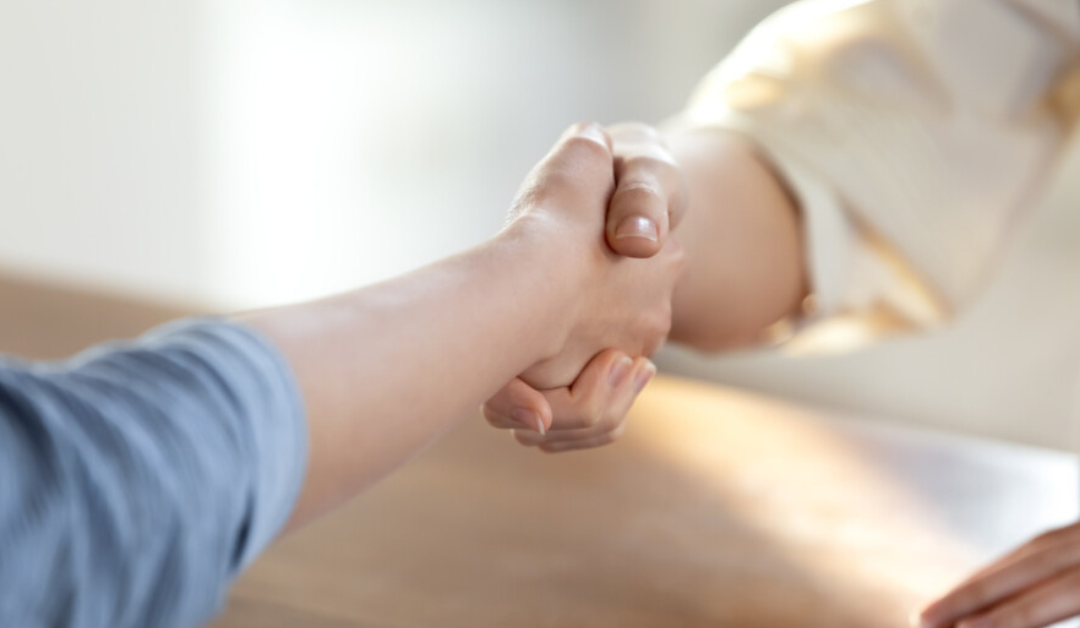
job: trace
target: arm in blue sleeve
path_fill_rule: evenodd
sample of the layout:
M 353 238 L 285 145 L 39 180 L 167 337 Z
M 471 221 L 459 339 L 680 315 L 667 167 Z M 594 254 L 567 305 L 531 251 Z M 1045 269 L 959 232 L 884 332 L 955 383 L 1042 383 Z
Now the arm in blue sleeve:
M 290 514 L 301 489 L 307 454 L 307 432 L 300 394 L 288 365 L 269 343 L 241 324 L 198 320 L 162 329 L 134 343 L 96 349 L 68 362 L 53 364 L 19 364 L 0 360 L 0 626 L 86 628 L 187 628 L 200 625 L 216 614 L 234 577 L 276 536 Z

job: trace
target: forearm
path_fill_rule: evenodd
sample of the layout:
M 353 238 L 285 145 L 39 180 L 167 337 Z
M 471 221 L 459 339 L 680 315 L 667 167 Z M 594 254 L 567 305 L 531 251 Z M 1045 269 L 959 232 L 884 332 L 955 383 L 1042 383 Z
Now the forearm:
M 311 447 L 306 482 L 290 527 L 303 523 L 345 501 L 407 459 L 468 414 L 513 377 L 549 354 L 560 343 L 558 321 L 566 319 L 571 286 L 553 265 L 555 257 L 524 235 L 505 235 L 462 254 L 397 279 L 318 302 L 250 314 L 245 321 L 261 331 L 282 350 L 299 380 L 307 412 Z
M 691 209 L 674 235 L 684 245 L 690 270 L 675 292 L 671 339 L 707 351 L 722 351 L 761 343 L 769 326 L 799 310 L 808 290 L 802 228 L 797 208 L 778 177 L 747 140 L 723 131 L 698 130 L 670 134 L 667 138 L 672 153 L 685 170 L 690 188 Z

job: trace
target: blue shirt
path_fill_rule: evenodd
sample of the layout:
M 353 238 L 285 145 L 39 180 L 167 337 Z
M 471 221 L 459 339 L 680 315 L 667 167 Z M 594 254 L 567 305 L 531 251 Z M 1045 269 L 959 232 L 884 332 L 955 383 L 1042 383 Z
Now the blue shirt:
M 16 628 L 188 628 L 205 623 L 220 610 L 230 583 L 277 534 L 292 511 L 301 487 L 307 456 L 306 423 L 295 379 L 282 356 L 254 331 L 235 323 L 207 320 L 170 325 L 134 343 L 101 347 L 63 363 L 35 364 L 0 359 L 0 626 Z

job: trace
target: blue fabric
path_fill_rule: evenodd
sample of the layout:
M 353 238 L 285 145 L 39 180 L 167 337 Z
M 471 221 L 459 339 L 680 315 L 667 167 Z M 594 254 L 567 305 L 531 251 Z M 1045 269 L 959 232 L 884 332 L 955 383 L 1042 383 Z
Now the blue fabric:
M 102 347 L 62 363 L 39 364 L 0 360 L 0 626 L 17 628 L 188 628 L 205 623 L 221 609 L 230 583 L 277 534 L 292 510 L 301 488 L 307 455 L 307 430 L 299 392 L 289 366 L 270 344 L 244 325 L 201 319 L 163 328 L 136 342 Z

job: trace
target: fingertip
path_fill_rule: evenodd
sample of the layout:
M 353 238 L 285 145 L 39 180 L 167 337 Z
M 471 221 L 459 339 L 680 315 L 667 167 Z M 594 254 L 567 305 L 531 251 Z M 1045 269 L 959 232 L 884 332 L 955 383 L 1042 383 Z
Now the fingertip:
M 634 392 L 635 396 L 638 394 L 650 383 L 657 373 L 658 369 L 654 363 L 647 359 L 643 359 L 644 364 L 640 365 L 635 375 L 634 382 Z
M 622 354 L 617 357 L 609 368 L 609 384 L 611 388 L 619 388 L 623 383 L 633 370 L 634 362 L 629 356 Z

